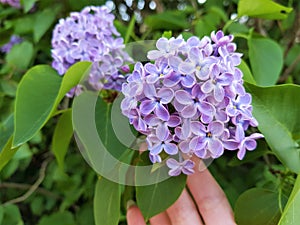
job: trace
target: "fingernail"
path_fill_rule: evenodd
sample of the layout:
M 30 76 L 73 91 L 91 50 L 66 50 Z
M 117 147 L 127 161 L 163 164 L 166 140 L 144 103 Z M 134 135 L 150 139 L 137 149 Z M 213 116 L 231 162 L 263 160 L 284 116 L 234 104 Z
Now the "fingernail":
M 127 203 L 127 211 L 130 207 L 135 206 L 136 206 L 136 202 L 132 200 L 128 200 Z

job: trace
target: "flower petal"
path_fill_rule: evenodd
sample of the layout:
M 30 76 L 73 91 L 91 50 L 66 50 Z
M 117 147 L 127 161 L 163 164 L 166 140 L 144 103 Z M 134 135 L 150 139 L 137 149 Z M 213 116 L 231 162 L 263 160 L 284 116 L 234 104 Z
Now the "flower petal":
M 193 101 L 193 100 L 191 95 L 186 91 L 182 90 L 179 90 L 175 92 L 175 97 L 178 102 L 184 105 L 188 105 L 194 102 Z
M 185 74 L 190 74 L 194 72 L 195 70 L 195 65 L 193 63 L 187 62 L 182 62 L 181 64 L 180 62 L 178 69 L 180 73 Z
M 171 102 L 174 96 L 174 91 L 170 88 L 162 88 L 158 91 L 157 96 L 157 97 L 161 98 L 160 101 L 163 104 L 167 104 Z
M 176 144 L 172 143 L 165 143 L 164 146 L 164 150 L 167 154 L 172 155 L 174 155 L 178 153 L 178 148 Z
M 213 158 L 217 158 L 221 156 L 223 154 L 224 150 L 224 148 L 221 141 L 218 139 L 211 139 L 208 143 L 208 149 L 211 153 L 211 155 Z
M 170 158 L 166 160 L 166 165 L 171 169 L 173 169 L 178 168 L 179 164 L 175 159 L 171 158 Z
M 150 100 L 146 100 L 142 102 L 140 106 L 140 112 L 144 115 L 148 115 L 155 109 L 158 104 L 157 102 Z
M 224 124 L 222 122 L 218 121 L 214 121 L 212 122 L 208 125 L 208 129 L 212 134 L 214 136 L 221 136 L 223 134 L 224 130 Z
M 168 121 L 170 117 L 170 115 L 167 109 L 160 103 L 158 103 L 155 108 L 154 111 L 158 118 L 159 118 L 164 121 Z
M 186 76 L 182 76 L 181 78 L 181 82 L 182 86 L 186 87 L 187 88 L 192 88 L 193 86 L 196 82 L 195 78 L 193 77 L 195 76 L 187 75 Z
M 156 136 L 157 136 L 159 140 L 163 141 L 167 140 L 168 137 L 170 133 L 168 128 L 166 124 L 167 123 L 162 123 L 158 125 L 156 129 Z

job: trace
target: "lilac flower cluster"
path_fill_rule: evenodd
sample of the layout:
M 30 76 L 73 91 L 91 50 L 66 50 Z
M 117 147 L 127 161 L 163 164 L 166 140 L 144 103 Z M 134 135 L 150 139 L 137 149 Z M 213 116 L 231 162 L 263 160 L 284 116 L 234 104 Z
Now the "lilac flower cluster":
M 222 31 L 211 32 L 211 38 L 207 37 L 200 39 L 194 36 L 185 41 L 181 36 L 169 39 L 161 38 L 156 42 L 157 50 L 148 51 L 148 58 L 154 62 L 143 65 L 139 62 L 135 64 L 134 70 L 122 87 L 122 91 L 125 96 L 121 104 L 122 113 L 128 117 L 130 122 L 138 131 L 147 136 L 146 140 L 148 145 L 150 160 L 154 163 L 163 161 L 161 157 L 163 152 L 171 156 L 177 156 L 166 160 L 170 176 L 176 176 L 183 173 L 188 175 L 194 173 L 194 163 L 191 159 L 192 155 L 202 159 L 219 157 L 227 150 L 237 150 L 237 157 L 242 160 L 247 150 L 254 150 L 256 146 L 256 139 L 264 137 L 257 132 L 248 136 L 244 133 L 250 126 L 255 127 L 259 124 L 252 115 L 251 96 L 243 87 L 242 72 L 237 67 L 241 62 L 241 54 L 236 52 L 236 45 L 233 41 L 233 35 L 225 36 Z
M 57 70 L 60 75 L 64 74 L 70 66 L 79 61 L 89 61 L 93 63 L 89 78 L 90 85 L 97 90 L 103 89 L 110 89 L 121 90 L 121 85 L 125 80 L 123 74 L 126 74 L 130 69 L 123 64 L 131 61 L 130 57 L 125 53 L 123 41 L 113 24 L 114 16 L 107 7 L 103 6 L 99 7 L 93 6 L 89 6 L 84 8 L 81 12 L 72 12 L 68 18 L 64 19 L 60 19 L 53 32 L 51 54 L 52 52 L 53 61 L 52 66 Z M 71 97 L 79 90 L 80 93 L 80 87 L 76 87 L 69 93 L 69 97 Z
M 0 0 L 0 3 L 7 4 L 15 8 L 21 8 L 21 5 L 20 0 Z
M 22 38 L 16 35 L 12 35 L 9 42 L 0 47 L 0 50 L 2 53 L 6 53 L 10 52 L 10 51 L 14 45 L 21 43 L 23 40 Z

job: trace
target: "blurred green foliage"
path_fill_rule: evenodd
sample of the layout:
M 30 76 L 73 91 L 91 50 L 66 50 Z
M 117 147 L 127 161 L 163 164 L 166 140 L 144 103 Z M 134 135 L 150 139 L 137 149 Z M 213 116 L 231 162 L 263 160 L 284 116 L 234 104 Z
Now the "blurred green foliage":
M 239 161 L 230 151 L 215 161 L 209 168 L 224 190 L 236 214 L 238 225 L 262 224 L 297 224 L 297 220 L 291 220 L 292 216 L 299 215 L 299 178 L 296 180 L 300 165 L 299 160 L 299 116 L 300 105 L 298 100 L 300 79 L 300 2 L 295 0 L 279 0 L 275 2 L 268 0 L 207 0 L 204 4 L 195 0 L 187 1 L 119 1 L 105 2 L 112 7 L 117 19 L 115 25 L 126 41 L 152 40 L 163 36 L 176 36 L 181 34 L 186 38 L 193 35 L 201 37 L 219 29 L 235 35 L 238 51 L 244 54 L 244 61 L 240 68 L 244 72 L 247 90 L 253 95 L 254 112 L 261 124 L 259 128 L 266 137 L 266 141 L 260 139 L 257 150 L 248 153 L 243 161 Z M 92 225 L 103 214 L 95 215 L 94 201 L 98 201 L 95 210 L 104 208 L 109 192 L 118 205 L 112 205 L 110 211 L 115 218 L 110 223 L 125 224 L 126 202 L 135 195 L 135 190 L 130 187 L 118 187 L 108 182 L 105 187 L 111 187 L 102 193 L 100 188 L 106 181 L 97 179 L 97 175 L 87 164 L 79 152 L 73 139 L 70 142 L 70 116 L 68 111 L 71 104 L 68 99 L 63 99 L 67 87 L 78 82 L 89 65 L 76 65 L 77 69 L 70 72 L 74 80 L 64 82 L 50 67 L 51 61 L 50 51 L 52 30 L 59 19 L 67 16 L 69 12 L 82 9 L 86 5 L 103 5 L 105 1 L 95 0 L 40 0 L 23 1 L 23 9 L 19 10 L 0 4 L 0 45 L 6 43 L 12 34 L 20 35 L 25 41 L 14 46 L 8 54 L 0 53 L 0 224 L 9 225 L 24 224 L 53 225 Z M 146 212 L 146 216 L 156 214 L 156 210 Z M 265 209 L 264 214 L 257 214 L 258 208 Z M 137 199 L 146 208 L 145 199 Z M 169 204 L 174 200 L 176 193 L 170 197 Z M 292 207 L 296 207 L 298 214 L 291 212 Z M 39 67 L 30 68 L 39 64 L 44 64 L 43 68 Z M 98 125 L 99 130 L 108 122 Z M 17 124 L 14 128 L 14 120 L 21 120 Z M 164 201 L 160 209 L 167 207 Z M 142 192 L 144 188 L 139 188 L 137 194 Z M 31 81 L 35 74 L 37 80 Z M 23 86 L 28 80 L 29 86 Z M 36 125 L 36 118 L 41 118 Z M 14 132 L 14 140 L 10 139 Z M 58 137 L 66 135 L 62 140 Z M 19 130 L 19 124 L 24 126 Z M 254 222 L 248 218 L 255 218 Z M 125 203 L 120 204 L 122 199 Z

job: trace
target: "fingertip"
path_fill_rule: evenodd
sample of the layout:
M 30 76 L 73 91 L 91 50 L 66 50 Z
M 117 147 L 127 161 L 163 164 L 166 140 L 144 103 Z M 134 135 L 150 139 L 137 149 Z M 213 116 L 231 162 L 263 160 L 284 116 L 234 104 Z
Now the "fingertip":
M 201 214 L 206 224 L 234 224 L 234 218 L 232 210 L 227 198 L 224 192 L 212 175 L 210 174 L 209 170 L 204 170 L 202 171 L 195 171 L 195 174 L 188 177 L 187 182 L 188 187 L 191 192 Z M 218 217 L 215 216 L 218 214 Z
M 146 225 L 145 221 L 144 220 L 143 216 L 140 210 L 132 200 L 131 200 L 127 202 L 127 211 L 126 216 L 128 225 Z

